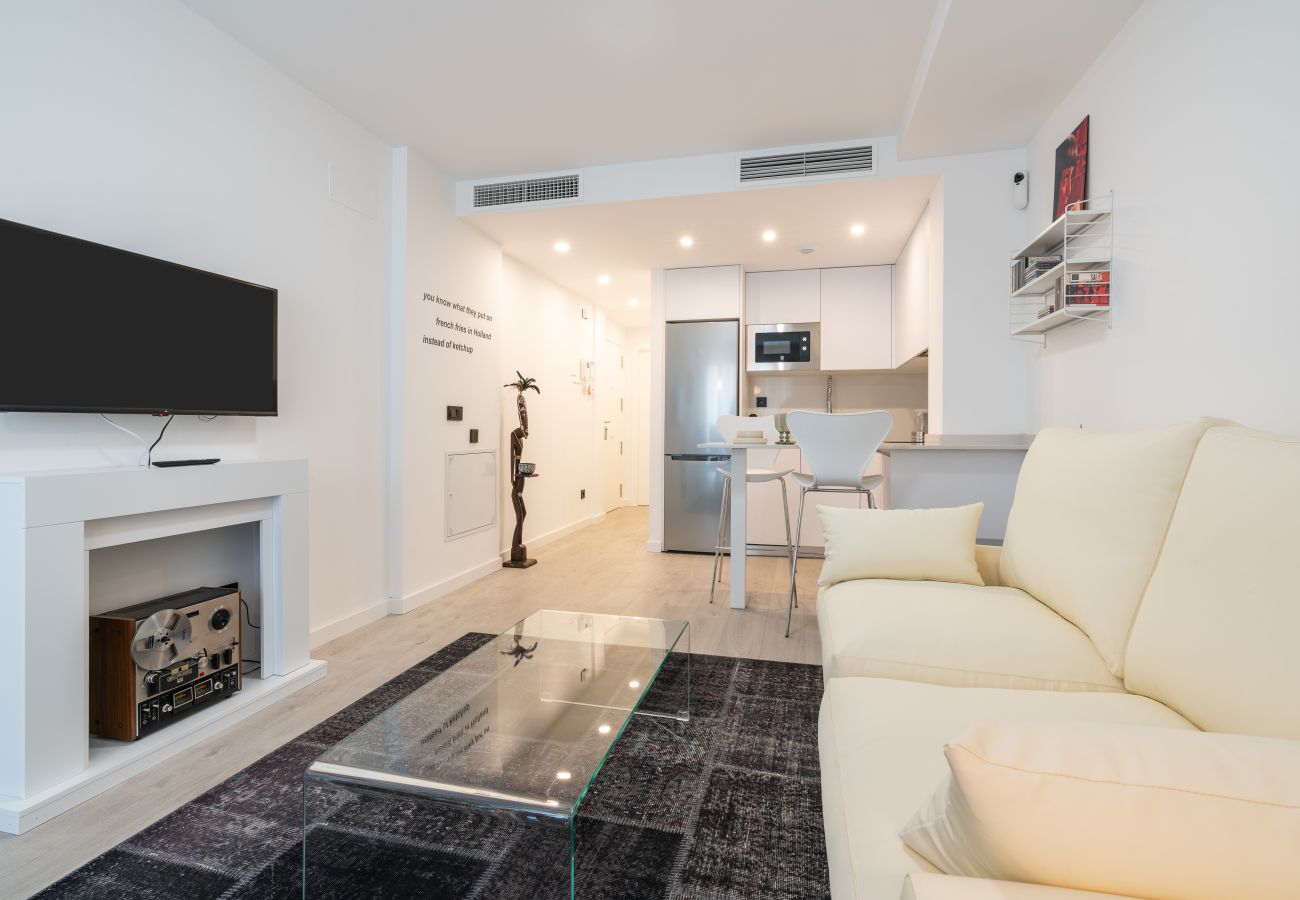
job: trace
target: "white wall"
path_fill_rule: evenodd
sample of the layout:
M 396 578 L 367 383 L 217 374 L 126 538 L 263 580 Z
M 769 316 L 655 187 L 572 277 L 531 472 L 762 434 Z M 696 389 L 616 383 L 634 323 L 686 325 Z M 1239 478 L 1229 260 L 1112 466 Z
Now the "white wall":
M 1007 265 L 1011 251 L 1028 235 L 1028 213 L 1013 209 L 1010 193 L 1012 174 L 1026 166 L 1023 150 L 897 162 L 890 170 L 897 174 L 940 173 L 942 181 L 931 195 L 928 213 L 941 229 L 931 229 L 932 268 L 929 281 L 936 300 L 930 315 L 930 430 L 937 434 L 1016 434 L 1029 430 L 1032 423 L 1032 346 L 1009 339 Z
M 502 253 L 496 242 L 454 217 L 454 184 L 428 161 L 407 147 L 393 150 L 394 239 L 393 246 L 389 476 L 389 610 L 398 613 L 408 611 L 497 568 L 501 519 L 486 529 L 449 540 L 446 534 L 446 455 L 449 451 L 500 450 L 500 368 L 503 318 L 501 311 Z M 479 329 L 491 338 L 467 334 L 439 326 L 439 320 Z M 491 320 L 450 308 L 429 298 L 442 298 L 490 316 Z M 425 339 L 454 341 L 473 348 L 472 353 L 428 343 Z M 464 421 L 447 421 L 448 405 L 462 406 Z M 479 442 L 472 446 L 468 440 L 469 428 L 479 428 Z
M 537 379 L 541 393 L 527 392 L 531 432 L 524 445 L 524 461 L 537 463 L 538 476 L 527 482 L 524 496 L 527 509 L 524 537 L 530 548 L 601 514 L 599 449 L 593 438 L 597 426 L 595 396 L 584 393 L 578 381 L 580 360 L 594 360 L 597 321 L 604 313 L 507 255 L 504 264 L 501 325 L 502 338 L 498 386 L 516 380 L 516 371 Z M 502 388 L 497 392 L 501 419 L 502 479 L 508 479 L 509 433 L 517 424 L 515 392 Z M 508 550 L 515 518 L 507 490 L 502 488 L 502 527 L 500 550 Z M 579 497 L 582 488 L 587 490 L 586 500 Z
M 279 288 L 280 417 L 273 419 L 176 420 L 160 449 L 173 456 L 310 458 L 311 612 L 313 631 L 366 614 L 384 600 L 384 426 L 389 154 L 387 146 L 187 9 L 171 0 L 8 0 L 0 6 L 0 98 L 4 137 L 0 144 L 0 216 Z M 0 414 L 0 470 L 135 464 L 140 446 L 91 415 Z M 347 181 L 349 201 L 364 213 L 330 199 L 331 166 L 337 183 Z M 154 432 L 158 419 L 120 417 L 130 427 Z
M 1040 423 L 1121 429 L 1214 414 L 1259 427 L 1300 435 L 1300 406 L 1294 398 L 1300 379 L 1300 313 L 1293 262 L 1300 237 L 1292 172 L 1300 139 L 1300 67 L 1295 50 L 1300 37 L 1300 6 L 1287 0 L 1252 0 L 1230 4 L 1201 0 L 1146 0 L 1034 138 L 1031 147 L 1031 205 L 1036 229 L 1050 220 L 1054 148 L 1085 115 L 1090 115 L 1089 193 L 1095 196 L 1114 188 L 1116 205 L 1112 329 L 1084 322 L 1051 334 L 1040 357 Z

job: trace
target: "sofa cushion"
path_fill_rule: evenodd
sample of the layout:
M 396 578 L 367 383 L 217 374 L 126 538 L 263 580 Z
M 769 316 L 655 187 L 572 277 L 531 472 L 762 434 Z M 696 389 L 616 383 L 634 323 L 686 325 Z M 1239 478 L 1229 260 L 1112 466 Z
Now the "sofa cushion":
M 1165 545 L 1138 614 L 1128 648 L 1126 682 L 1129 689 L 1165 702 L 1205 729 L 1300 739 L 1300 572 L 1300 440 L 1234 427 L 1212 429 L 1203 439 L 1192 462 Z
M 1137 695 L 1108 692 L 1058 692 L 975 688 L 961 689 L 880 678 L 832 678 L 827 684 L 819 717 L 819 749 L 831 894 L 838 900 L 877 900 L 899 896 L 906 873 L 935 870 L 903 845 L 898 833 L 948 770 L 942 748 L 972 724 L 983 722 L 1106 722 L 1190 729 L 1194 726 L 1163 705 Z
M 1078 628 L 1019 589 L 929 582 L 873 580 L 844 582 L 822 590 L 816 602 L 825 677 L 869 675 L 961 687 L 994 687 L 1054 690 L 1123 691 L 1122 682 L 1110 673 L 1088 638 Z
M 876 578 L 932 581 L 984 585 L 976 560 L 976 539 L 983 502 L 952 508 L 883 510 L 819 506 L 818 511 L 825 542 L 825 559 L 819 575 L 819 585 L 831 585 L 850 580 Z
M 1294 900 L 1300 890 L 1300 741 L 1127 725 L 1017 723 L 974 725 L 944 749 L 951 773 L 903 831 L 904 843 L 943 871 L 952 874 L 1132 894 L 1153 900 L 1216 900 L 1233 895 L 1265 900 Z
M 1022 883 L 971 878 L 929 873 L 915 873 L 908 876 L 900 900 L 1116 900 L 1136 900 L 1118 895 Z
M 1063 428 L 1045 429 L 1036 437 L 1020 471 L 1000 564 L 1000 583 L 1025 590 L 1073 622 L 1089 635 L 1112 673 L 1122 677 L 1125 641 L 1141 596 L 1154 567 L 1193 451 L 1210 421 L 1200 420 L 1191 423 L 1118 433 L 1102 433 Z

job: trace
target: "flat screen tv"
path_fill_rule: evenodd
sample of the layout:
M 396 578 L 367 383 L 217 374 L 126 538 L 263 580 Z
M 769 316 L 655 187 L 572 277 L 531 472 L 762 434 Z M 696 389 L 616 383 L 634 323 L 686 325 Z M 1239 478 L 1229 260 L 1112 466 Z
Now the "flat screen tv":
M 0 219 L 0 410 L 11 411 L 273 416 L 277 414 L 277 290 Z

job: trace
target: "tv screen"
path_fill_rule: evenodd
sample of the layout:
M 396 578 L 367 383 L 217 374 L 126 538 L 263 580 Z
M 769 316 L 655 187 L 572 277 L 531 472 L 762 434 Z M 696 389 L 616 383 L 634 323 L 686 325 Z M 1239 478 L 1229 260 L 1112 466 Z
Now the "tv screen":
M 275 415 L 277 411 L 277 292 L 273 289 L 0 219 L 0 410 L 22 411 L 224 415 Z

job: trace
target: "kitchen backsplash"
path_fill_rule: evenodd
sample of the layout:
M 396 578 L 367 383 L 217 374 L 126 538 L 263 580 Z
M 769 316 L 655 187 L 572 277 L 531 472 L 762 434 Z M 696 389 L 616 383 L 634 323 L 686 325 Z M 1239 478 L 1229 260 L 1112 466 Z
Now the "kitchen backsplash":
M 927 408 L 928 377 L 924 374 L 846 374 L 833 376 L 832 410 L 837 411 L 904 408 Z M 748 377 L 748 393 L 745 412 L 765 413 L 757 405 L 755 397 L 767 396 L 767 412 L 783 412 L 793 409 L 825 410 L 826 396 L 826 375 L 764 374 L 750 373 Z

